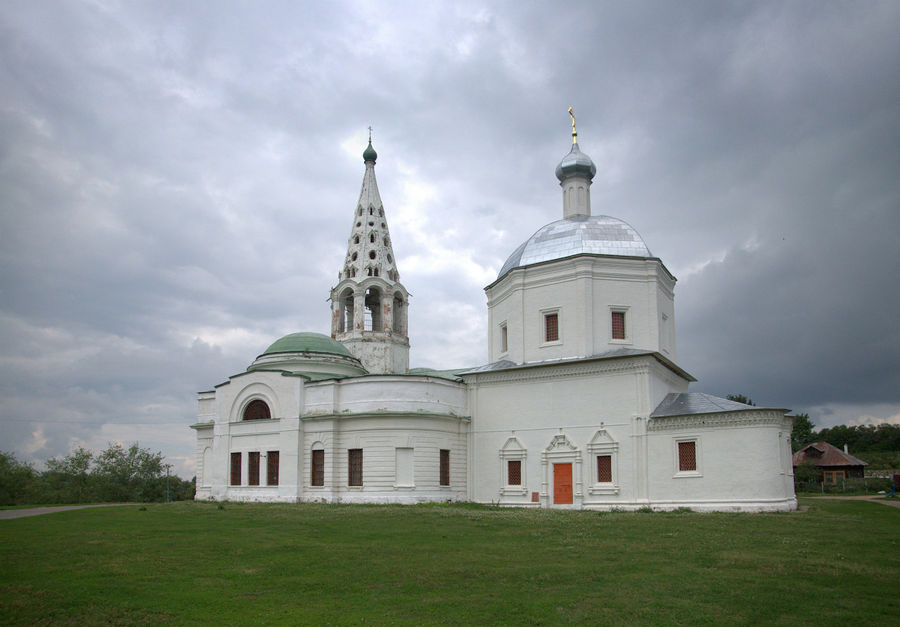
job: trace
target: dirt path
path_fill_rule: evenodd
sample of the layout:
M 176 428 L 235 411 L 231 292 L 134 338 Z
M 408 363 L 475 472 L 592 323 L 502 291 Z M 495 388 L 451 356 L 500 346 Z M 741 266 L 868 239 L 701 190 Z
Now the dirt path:
M 138 503 L 119 503 L 115 504 L 70 505 L 62 506 L 52 506 L 23 509 L 18 509 L 0 510 L 0 520 L 7 519 L 12 519 L 73 510 L 89 508 L 106 507 L 130 505 L 141 505 Z
M 870 495 L 866 496 L 812 496 L 809 498 L 816 499 L 845 500 L 861 500 L 874 502 L 897 508 L 900 508 L 900 498 L 885 499 L 882 495 Z

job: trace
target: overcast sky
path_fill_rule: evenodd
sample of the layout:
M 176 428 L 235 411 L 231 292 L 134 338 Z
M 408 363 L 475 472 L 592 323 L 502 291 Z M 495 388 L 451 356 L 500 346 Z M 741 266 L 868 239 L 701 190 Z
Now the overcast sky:
M 675 275 L 678 363 L 699 379 L 690 389 L 720 395 L 742 392 L 761 404 L 807 412 L 818 426 L 900 420 L 900 165 L 900 2 L 616 2 L 552 3 L 394 2 L 6 2 L 0 3 L 0 449 L 37 462 L 81 446 L 98 450 L 117 440 L 163 451 L 180 475 L 192 477 L 196 394 L 241 371 L 276 338 L 298 330 L 330 333 L 329 294 L 343 260 L 364 169 L 361 156 L 371 124 L 379 156 L 376 171 L 402 281 L 410 292 L 411 365 L 450 368 L 486 363 L 487 316 L 483 290 L 518 244 L 563 212 L 554 167 L 570 148 L 568 106 L 576 108 L 580 146 L 597 164 L 592 211 L 625 219 Z

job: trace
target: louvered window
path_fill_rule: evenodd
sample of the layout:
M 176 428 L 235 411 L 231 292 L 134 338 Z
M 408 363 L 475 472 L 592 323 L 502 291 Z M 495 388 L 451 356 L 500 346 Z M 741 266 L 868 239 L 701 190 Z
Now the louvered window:
M 279 483 L 279 462 L 280 458 L 279 451 L 267 451 L 267 485 L 272 486 L 277 486 Z
M 312 455 L 311 484 L 314 486 L 324 486 L 324 476 L 325 464 L 324 455 L 325 451 L 320 449 L 321 450 L 313 450 Z
M 363 486 L 363 449 L 348 449 L 348 469 L 349 473 L 348 482 L 349 486 Z
M 696 441 L 684 441 L 678 443 L 679 471 L 697 471 L 696 450 Z
M 260 452 L 250 452 L 248 455 L 248 485 L 259 486 L 260 470 Z
M 507 463 L 507 485 L 521 485 L 521 460 L 509 460 Z
M 625 312 L 619 311 L 614 311 L 611 313 L 612 333 L 612 339 L 626 339 L 625 318 Z
M 231 453 L 230 466 L 230 485 L 237 486 L 241 485 L 241 453 L 237 452 Z
M 609 455 L 599 455 L 597 458 L 597 483 L 608 483 L 612 482 L 612 457 Z
M 558 313 L 549 313 L 545 315 L 545 342 L 552 342 L 559 340 Z
M 440 477 L 439 481 L 441 486 L 450 486 L 450 451 L 446 449 L 440 449 Z

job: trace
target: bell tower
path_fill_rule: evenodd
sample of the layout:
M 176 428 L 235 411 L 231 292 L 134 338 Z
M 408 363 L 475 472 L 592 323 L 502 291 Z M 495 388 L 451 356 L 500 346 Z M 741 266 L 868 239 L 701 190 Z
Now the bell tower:
M 339 282 L 331 291 L 332 313 L 332 337 L 344 344 L 371 374 L 407 373 L 409 361 L 408 319 L 407 312 L 409 294 L 400 281 L 383 206 L 378 189 L 374 170 L 377 154 L 372 145 L 370 126 L 369 143 L 363 154 L 365 169 L 360 195 L 355 211 L 344 264 L 338 274 Z

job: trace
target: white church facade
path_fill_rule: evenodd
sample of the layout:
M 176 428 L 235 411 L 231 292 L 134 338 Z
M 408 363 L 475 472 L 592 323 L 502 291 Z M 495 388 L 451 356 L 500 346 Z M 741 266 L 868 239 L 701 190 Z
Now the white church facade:
M 370 142 L 363 155 L 365 171 L 343 266 L 331 294 L 331 336 L 299 332 L 278 339 L 243 371 L 198 397 L 196 499 L 207 500 L 358 503 L 408 503 L 466 501 L 525 507 L 608 509 L 675 509 L 742 511 L 787 511 L 795 508 L 790 441 L 792 420 L 783 409 L 758 408 L 687 390 L 694 378 L 677 365 L 674 318 L 674 277 L 629 224 L 615 218 L 591 214 L 590 186 L 597 167 L 579 148 L 573 120 L 573 145 L 555 171 L 563 191 L 563 218 L 544 226 L 510 255 L 495 281 L 487 286 L 489 364 L 461 370 L 409 369 L 408 293 L 401 282 L 374 170 L 377 155 Z

